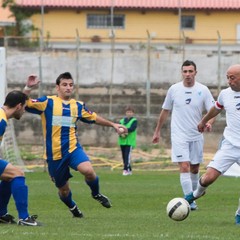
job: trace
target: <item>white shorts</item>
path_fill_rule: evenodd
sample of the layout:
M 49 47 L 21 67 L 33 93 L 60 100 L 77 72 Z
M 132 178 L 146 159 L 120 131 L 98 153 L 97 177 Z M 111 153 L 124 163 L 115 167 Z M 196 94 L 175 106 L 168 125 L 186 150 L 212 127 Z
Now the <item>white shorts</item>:
M 207 167 L 211 167 L 215 169 L 223 174 L 235 163 L 239 164 L 240 166 L 240 147 L 233 146 L 230 142 L 225 139 L 222 142 L 221 147 L 216 153 L 212 161 L 211 160 Z
M 178 139 L 176 140 L 172 139 L 172 150 L 171 152 L 172 162 L 184 162 L 188 161 L 192 164 L 199 164 L 203 162 L 203 139 L 201 139 L 197 141 L 187 142 L 181 141 Z

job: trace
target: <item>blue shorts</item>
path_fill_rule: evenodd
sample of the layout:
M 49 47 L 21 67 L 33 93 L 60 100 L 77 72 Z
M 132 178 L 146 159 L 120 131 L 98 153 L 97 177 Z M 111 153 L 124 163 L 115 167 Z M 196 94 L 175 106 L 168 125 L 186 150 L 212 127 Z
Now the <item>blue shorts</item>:
M 65 185 L 69 179 L 70 177 L 71 179 L 72 175 L 70 172 L 70 168 L 71 168 L 77 171 L 77 166 L 81 163 L 87 161 L 89 161 L 89 158 L 83 150 L 82 148 L 77 148 L 71 153 L 66 154 L 62 159 L 58 160 L 47 160 L 49 173 L 57 188 L 58 187 L 59 188 Z
M 4 160 L 0 159 L 0 177 L 4 171 L 6 167 L 6 166 L 10 163 Z

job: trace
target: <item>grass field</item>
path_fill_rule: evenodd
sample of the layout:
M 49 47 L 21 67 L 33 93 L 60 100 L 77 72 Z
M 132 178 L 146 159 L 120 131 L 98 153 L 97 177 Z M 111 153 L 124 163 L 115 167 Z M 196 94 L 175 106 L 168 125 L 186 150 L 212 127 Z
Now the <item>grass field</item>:
M 81 219 L 73 218 L 68 210 L 60 201 L 57 196 L 57 190 L 50 181 L 47 173 L 41 172 L 26 173 L 27 181 L 29 188 L 29 206 L 30 214 L 39 214 L 39 221 L 43 222 L 44 226 L 40 227 L 28 227 L 12 225 L 0 225 L 1 233 L 1 239 L 9 239 L 13 240 L 26 239 L 46 239 L 50 240 L 59 239 L 69 239 L 73 240 L 78 239 L 96 240 L 107 239 L 125 240 L 138 239 L 144 240 L 159 239 L 188 239 L 201 240 L 205 239 L 212 240 L 234 240 L 239 239 L 240 229 L 234 223 L 234 215 L 238 203 L 240 178 L 234 178 L 222 177 L 209 188 L 206 196 L 198 200 L 199 211 L 191 212 L 186 221 L 176 222 L 166 216 L 166 206 L 169 200 L 178 196 L 182 196 L 181 188 L 179 182 L 179 174 L 175 172 L 139 171 L 135 171 L 132 176 L 122 176 L 120 170 L 112 171 L 100 168 L 96 170 L 100 178 L 101 192 L 109 197 L 112 201 L 113 207 L 109 209 L 105 209 L 97 202 L 90 197 L 90 192 L 81 175 L 74 172 L 74 178 L 71 179 L 71 186 L 73 193 L 73 197 L 84 214 L 85 218 Z M 13 200 L 11 200 L 8 212 L 16 216 L 16 212 Z

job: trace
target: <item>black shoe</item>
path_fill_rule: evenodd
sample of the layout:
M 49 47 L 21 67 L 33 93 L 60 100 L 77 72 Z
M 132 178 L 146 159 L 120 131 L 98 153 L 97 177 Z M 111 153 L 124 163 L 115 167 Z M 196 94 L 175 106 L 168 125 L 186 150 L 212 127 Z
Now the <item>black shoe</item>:
M 101 206 L 107 207 L 105 208 L 110 208 L 112 206 L 111 203 L 107 197 L 99 193 L 100 194 L 98 194 L 92 197 L 103 205 Z
M 42 225 L 41 223 L 36 221 L 36 220 L 38 216 L 37 215 L 34 215 L 30 216 L 25 219 L 19 219 L 18 224 L 18 225 L 27 226 L 42 226 Z
M 70 211 L 73 215 L 73 217 L 82 218 L 83 216 L 83 214 L 77 206 L 76 204 L 73 208 L 69 209 Z
M 13 216 L 7 213 L 6 214 L 0 217 L 0 223 L 7 224 L 16 224 L 16 221 L 15 221 Z

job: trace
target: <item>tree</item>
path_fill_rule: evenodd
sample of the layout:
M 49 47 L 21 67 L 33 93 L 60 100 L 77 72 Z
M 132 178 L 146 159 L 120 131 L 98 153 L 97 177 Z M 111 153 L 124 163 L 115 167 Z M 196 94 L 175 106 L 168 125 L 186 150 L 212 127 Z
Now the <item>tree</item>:
M 12 14 L 11 16 L 15 17 L 16 22 L 15 31 L 15 35 L 18 36 L 24 36 L 31 31 L 34 30 L 34 26 L 32 24 L 26 23 L 26 20 L 30 18 L 34 12 L 32 11 L 27 10 L 17 5 L 14 0 L 3 0 L 2 3 L 2 7 L 5 8 L 9 8 Z

